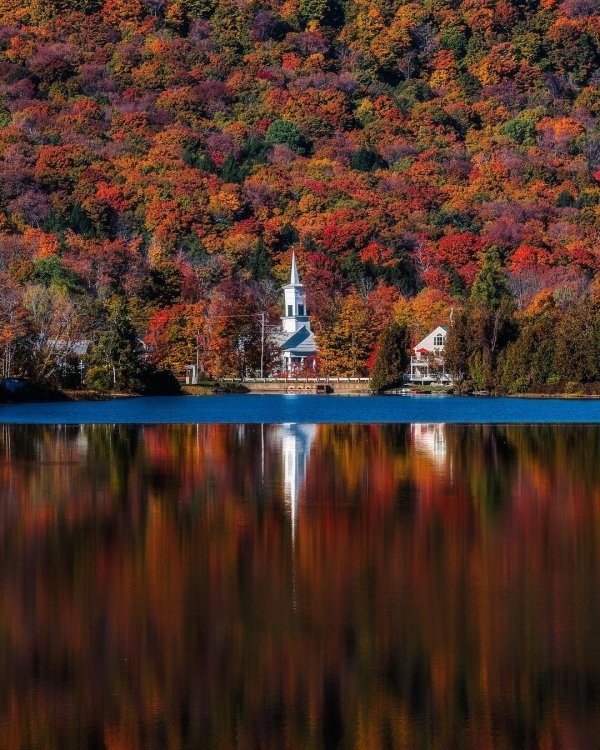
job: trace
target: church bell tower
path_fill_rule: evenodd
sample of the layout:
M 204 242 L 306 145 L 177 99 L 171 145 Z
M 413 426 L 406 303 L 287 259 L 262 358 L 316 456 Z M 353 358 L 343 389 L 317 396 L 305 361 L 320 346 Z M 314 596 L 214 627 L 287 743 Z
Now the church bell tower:
M 306 308 L 306 298 L 304 286 L 300 281 L 296 263 L 295 253 L 293 253 L 291 270 L 290 283 L 283 287 L 284 293 L 284 314 L 282 317 L 282 327 L 285 332 L 293 333 L 299 330 L 303 326 L 310 330 L 310 322 Z

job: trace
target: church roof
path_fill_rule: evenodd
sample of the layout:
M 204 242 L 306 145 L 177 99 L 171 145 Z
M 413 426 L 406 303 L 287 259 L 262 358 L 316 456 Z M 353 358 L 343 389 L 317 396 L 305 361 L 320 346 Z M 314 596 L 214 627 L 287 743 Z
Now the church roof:
M 316 342 L 313 333 L 303 325 L 296 331 L 291 333 L 284 332 L 278 336 L 278 344 L 283 351 L 291 351 L 303 356 L 310 356 L 316 352 Z

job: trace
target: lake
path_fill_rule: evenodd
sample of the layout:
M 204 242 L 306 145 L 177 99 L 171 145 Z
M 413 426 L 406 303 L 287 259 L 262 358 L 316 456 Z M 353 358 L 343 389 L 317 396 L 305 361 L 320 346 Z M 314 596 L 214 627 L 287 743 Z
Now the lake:
M 58 403 L 0 404 L 0 423 L 45 424 L 61 423 L 76 424 L 229 423 L 411 423 L 418 422 L 471 423 L 563 423 L 600 422 L 600 399 L 542 399 L 466 397 L 425 395 L 421 396 L 366 396 L 256 395 L 252 394 L 191 397 L 145 397 L 96 402 L 62 402 Z
M 0 745 L 5 750 L 321 749 L 328 750 L 534 748 L 585 750 L 598 746 L 600 719 L 600 427 L 590 424 L 482 425 L 376 424 L 5 425 L 0 427 Z M 354 399 L 355 408 L 436 409 L 438 404 L 495 404 L 490 400 Z M 40 421 L 56 408 L 65 414 L 89 405 L 37 406 Z M 180 399 L 170 408 L 202 412 L 195 399 Z M 564 401 L 565 417 L 583 416 L 580 405 Z M 330 417 L 339 400 L 325 397 L 318 402 Z M 125 403 L 130 415 L 152 401 L 141 399 Z M 528 410 L 531 402 L 509 401 L 510 408 Z M 557 402 L 540 402 L 539 408 L 556 408 Z M 222 399 L 224 413 L 235 401 Z

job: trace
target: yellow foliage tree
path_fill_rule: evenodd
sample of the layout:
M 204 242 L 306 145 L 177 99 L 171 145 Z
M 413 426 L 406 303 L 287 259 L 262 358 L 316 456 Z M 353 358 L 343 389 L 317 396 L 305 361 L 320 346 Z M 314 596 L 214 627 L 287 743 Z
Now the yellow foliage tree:
M 337 318 L 332 326 L 323 328 L 317 336 L 318 342 L 319 369 L 324 374 L 332 376 L 355 376 L 366 377 L 368 373 L 367 363 L 376 343 L 374 330 L 371 324 L 371 316 L 369 306 L 355 291 L 344 300 Z

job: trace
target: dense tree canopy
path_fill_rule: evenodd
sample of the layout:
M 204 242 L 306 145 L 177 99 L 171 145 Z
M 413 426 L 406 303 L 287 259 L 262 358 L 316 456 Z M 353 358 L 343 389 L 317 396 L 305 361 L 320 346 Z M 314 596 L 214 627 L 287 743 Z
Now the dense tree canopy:
M 467 302 L 485 257 L 493 250 L 496 276 L 503 275 L 521 311 L 541 292 L 551 292 L 560 303 L 587 290 L 598 269 L 600 214 L 600 39 L 597 6 L 583 0 L 498 0 L 383 3 L 379 0 L 309 0 L 236 2 L 232 0 L 0 0 L 0 339 L 6 371 L 15 372 L 19 342 L 34 323 L 26 310 L 30 286 L 59 287 L 91 318 L 116 294 L 127 298 L 131 322 L 142 337 L 158 322 L 203 309 L 221 315 L 228 283 L 237 287 L 244 308 L 276 314 L 279 288 L 288 273 L 292 248 L 308 287 L 310 312 L 327 371 L 364 372 L 380 331 L 418 299 L 429 299 L 442 318 L 421 308 L 419 321 L 407 321 L 413 333 L 422 323 L 447 323 L 447 311 Z M 373 330 L 359 333 L 362 317 L 378 306 L 373 295 L 396 300 Z M 217 338 L 207 343 L 207 362 L 233 364 L 233 353 L 223 353 Z M 347 364 L 348 342 L 359 361 Z

